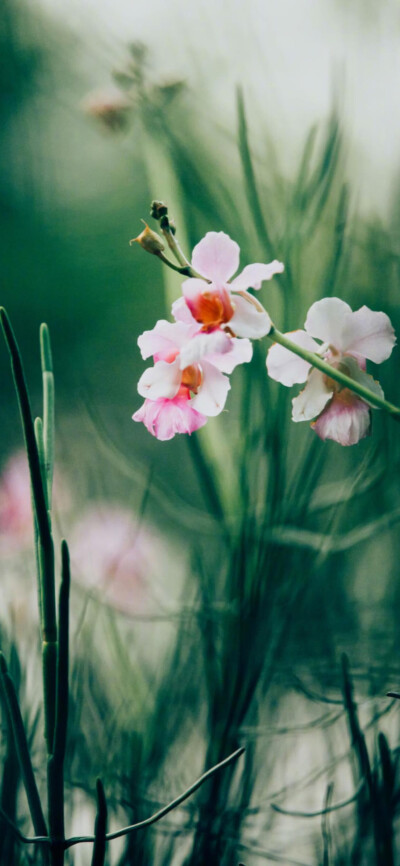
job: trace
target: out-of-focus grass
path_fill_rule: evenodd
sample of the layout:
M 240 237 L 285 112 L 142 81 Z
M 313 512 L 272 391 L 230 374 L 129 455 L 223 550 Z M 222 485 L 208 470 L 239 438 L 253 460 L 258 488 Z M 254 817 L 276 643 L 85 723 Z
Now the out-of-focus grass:
M 398 430 L 391 420 L 374 413 L 373 437 L 348 450 L 318 440 L 306 425 L 291 424 L 289 392 L 265 376 L 265 345 L 256 345 L 253 363 L 234 373 L 228 411 L 191 440 L 157 443 L 130 421 L 141 363 L 136 346 L 137 335 L 164 314 L 163 277 L 158 262 L 126 246 L 155 191 L 149 155 L 140 149 L 150 139 L 152 160 L 161 154 L 166 186 L 173 190 L 190 247 L 208 230 L 224 230 L 240 243 L 243 263 L 277 257 L 285 262 L 285 273 L 262 291 L 262 299 L 279 327 L 300 328 L 312 300 L 334 294 L 353 304 L 386 310 L 399 331 L 399 258 L 397 209 L 386 226 L 359 216 L 346 166 L 346 147 L 339 106 L 307 135 L 294 177 L 283 176 L 275 143 L 258 139 L 256 120 L 247 114 L 245 93 L 237 91 L 237 130 L 223 141 L 197 120 L 194 99 L 184 95 L 161 114 L 148 106 L 134 120 L 131 134 L 103 137 L 79 114 L 77 77 L 62 81 L 72 48 L 60 41 L 61 66 L 46 31 L 46 51 L 29 26 L 26 10 L 3 6 L 2 111 L 5 146 L 1 163 L 3 296 L 19 335 L 33 392 L 37 385 L 30 375 L 36 322 L 46 318 L 52 329 L 60 409 L 60 436 L 64 457 L 74 471 L 77 495 L 116 493 L 138 511 L 152 471 L 143 519 L 152 518 L 190 552 L 191 565 L 179 608 L 169 618 L 166 645 L 159 640 L 162 615 L 130 629 L 116 615 L 95 613 L 74 640 L 67 780 L 73 822 L 73 790 L 83 791 L 91 805 L 96 775 L 102 775 L 113 820 L 137 821 L 243 742 L 247 746 L 245 763 L 215 777 L 197 798 L 156 828 L 132 837 L 111 862 L 222 866 L 243 860 L 249 866 L 258 860 L 334 864 L 391 863 L 392 827 L 398 804 L 395 771 L 398 724 L 381 696 L 398 679 L 398 519 Z M 326 815 L 321 826 L 272 812 L 271 801 L 298 812 L 314 811 L 333 780 L 332 803 L 348 798 L 365 781 L 353 805 Z M 3 737 L 3 802 L 18 821 L 25 814 L 10 739 Z M 339 658 L 345 648 L 355 668 L 355 686 L 368 710 L 356 717 L 347 672 L 343 697 Z M 4 450 L 14 445 L 16 418 L 9 385 L 4 384 Z M 396 355 L 380 371 L 385 390 L 394 402 L 400 400 Z M 39 726 L 33 724 L 32 741 L 40 778 L 41 754 Z M 8 832 L 0 844 L 1 863 L 9 863 L 12 838 Z M 379 726 L 388 734 L 392 752 L 383 736 L 373 739 Z M 306 701 L 318 705 L 317 724 Z M 347 710 L 350 738 L 343 722 Z

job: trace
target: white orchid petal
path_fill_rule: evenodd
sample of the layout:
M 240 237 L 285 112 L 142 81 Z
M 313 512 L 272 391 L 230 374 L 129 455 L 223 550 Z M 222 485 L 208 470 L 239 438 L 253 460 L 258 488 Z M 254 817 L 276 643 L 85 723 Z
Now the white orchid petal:
M 257 290 L 261 288 L 261 285 L 264 280 L 270 280 L 276 274 L 283 273 L 284 265 L 280 262 L 275 260 L 268 264 L 254 263 L 247 266 L 242 271 L 230 284 L 229 288 L 234 292 L 244 291 L 250 288 Z
M 202 240 L 195 246 L 192 256 L 192 264 L 194 269 L 203 276 L 212 281 L 220 285 L 226 283 L 229 278 L 238 270 L 240 248 L 236 242 L 223 232 L 208 232 Z
M 160 398 L 165 398 L 172 399 L 178 392 L 181 382 L 181 372 L 179 368 L 179 359 L 170 364 L 161 360 L 156 363 L 153 367 L 146 369 L 140 378 L 138 384 L 138 393 L 143 397 L 152 400 L 156 400 Z
M 268 334 L 272 327 L 272 323 L 268 314 L 258 310 L 251 299 L 252 295 L 248 295 L 248 300 L 246 297 L 234 295 L 232 301 L 234 308 L 234 313 L 228 324 L 233 333 L 238 337 L 245 337 L 255 339 L 260 338 Z
M 269 376 L 273 379 L 288 387 L 294 384 L 305 382 L 311 367 L 310 363 L 304 360 L 289 350 L 278 344 L 274 344 L 268 351 L 266 362 Z M 297 345 L 307 350 L 315 353 L 319 352 L 320 346 L 305 331 L 299 330 L 284 335 Z
M 169 322 L 165 320 L 159 320 L 153 329 L 144 332 L 138 339 L 138 343 L 143 359 L 156 355 L 158 360 L 165 360 L 172 354 L 180 349 L 191 337 L 199 327 L 197 323 L 191 326 L 182 322 Z
M 389 357 L 396 342 L 395 332 L 389 318 L 385 313 L 373 311 L 367 307 L 363 306 L 346 319 L 342 337 L 343 343 L 343 351 L 353 354 L 380 364 Z
M 305 329 L 308 334 L 334 347 L 340 351 L 345 351 L 343 344 L 343 332 L 347 321 L 352 314 L 350 306 L 339 298 L 334 297 L 332 298 L 325 298 L 316 302 L 310 307 L 305 324 Z
M 314 368 L 310 373 L 305 388 L 301 391 L 299 395 L 292 400 L 292 420 L 296 422 L 305 421 L 309 421 L 317 417 L 322 411 L 333 394 L 333 390 L 327 388 L 322 373 Z
M 232 339 L 229 335 L 219 330 L 209 333 L 201 333 L 194 336 L 182 349 L 180 353 L 180 369 L 182 370 L 188 366 L 197 363 L 203 358 L 209 355 L 223 355 L 230 352 Z
M 231 374 L 237 365 L 250 362 L 252 358 L 253 348 L 249 339 L 241 339 L 231 338 L 230 341 L 231 344 L 230 351 L 222 355 L 217 355 L 211 354 L 207 356 L 207 361 L 212 364 L 223 373 Z
M 202 414 L 208 416 L 217 416 L 224 408 L 228 392 L 231 386 L 228 378 L 209 362 L 203 360 L 202 367 L 202 382 L 196 395 L 192 398 L 191 403 L 192 407 Z

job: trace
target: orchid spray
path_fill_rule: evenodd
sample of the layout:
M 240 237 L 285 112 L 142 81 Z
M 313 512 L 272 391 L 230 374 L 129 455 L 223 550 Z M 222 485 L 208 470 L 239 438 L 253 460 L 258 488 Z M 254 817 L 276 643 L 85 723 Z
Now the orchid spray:
M 239 245 L 223 232 L 209 232 L 194 248 L 190 262 L 183 254 L 168 216 L 168 208 L 163 202 L 152 202 L 151 214 L 159 223 L 164 239 L 148 227 L 133 241 L 184 277 L 181 296 L 173 302 L 171 312 L 175 322 L 162 320 L 139 337 L 138 342 L 143 358 L 153 357 L 154 365 L 142 374 L 137 391 L 146 400 L 133 416 L 133 420 L 143 422 L 151 434 L 162 440 L 169 440 L 177 433 L 192 433 L 224 409 L 230 385 L 228 377 L 237 365 L 252 360 L 252 340 L 265 337 L 273 343 L 267 354 L 267 370 L 271 378 L 287 386 L 306 382 L 305 388 L 293 401 L 292 417 L 295 422 L 308 420 L 320 439 L 331 439 L 344 446 L 356 444 L 371 431 L 371 408 L 383 409 L 396 419 L 400 420 L 400 409 L 386 400 L 382 388 L 365 369 L 367 360 L 378 363 L 388 359 L 396 342 L 394 331 L 388 316 L 364 306 L 355 312 L 340 298 L 325 298 L 313 304 L 307 315 L 305 329 L 283 334 L 275 327 L 267 311 L 251 291 L 260 289 L 263 282 L 281 274 L 285 266 L 279 261 L 248 264 L 238 276 L 234 276 L 239 266 Z M 165 241 L 177 263 L 165 256 Z

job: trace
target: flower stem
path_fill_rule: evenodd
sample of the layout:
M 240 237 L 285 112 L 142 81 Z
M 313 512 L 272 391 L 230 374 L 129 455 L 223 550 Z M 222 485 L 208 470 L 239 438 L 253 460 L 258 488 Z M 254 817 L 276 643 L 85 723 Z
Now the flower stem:
M 191 270 L 189 266 L 177 266 L 172 262 L 160 251 L 155 253 L 161 260 L 166 265 L 173 270 L 187 277 L 192 276 Z
M 158 256 L 168 267 L 184 276 L 192 278 L 199 278 L 204 280 L 205 278 L 192 268 L 189 263 L 178 266 L 173 263 L 160 251 L 153 253 Z
M 43 389 L 43 429 L 44 461 L 46 477 L 48 507 L 51 508 L 54 458 L 54 380 L 50 339 L 48 327 L 44 322 L 40 328 L 40 336 L 41 358 Z
M 191 270 L 190 263 L 184 254 L 178 242 L 169 225 L 163 224 L 166 219 L 164 216 L 164 220 L 161 220 L 160 225 L 161 230 L 171 251 L 179 263 L 181 267 Z
M 39 794 L 29 753 L 27 738 L 14 684 L 8 671 L 4 656 L 0 652 L 0 676 L 6 707 L 14 737 L 16 749 L 31 816 L 35 831 L 38 836 L 47 835 L 47 829 Z
M 343 386 L 349 389 L 360 396 L 364 401 L 376 408 L 382 409 L 389 413 L 396 420 L 400 420 L 400 408 L 374 393 L 350 377 L 330 365 L 316 354 L 297 345 L 293 342 L 285 335 L 281 333 L 273 326 L 267 336 L 272 342 L 277 343 L 300 357 Z

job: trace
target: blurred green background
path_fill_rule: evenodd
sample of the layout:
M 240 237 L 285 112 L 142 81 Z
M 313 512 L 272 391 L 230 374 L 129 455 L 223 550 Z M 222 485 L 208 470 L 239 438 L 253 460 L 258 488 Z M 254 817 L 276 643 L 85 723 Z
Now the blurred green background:
M 72 556 L 85 509 L 99 501 L 123 508 L 162 539 L 156 571 L 161 593 L 151 591 L 152 604 L 127 615 L 77 588 L 74 606 L 73 712 L 70 727 L 68 784 L 70 821 L 93 821 L 93 779 L 102 774 L 114 821 L 139 820 L 240 744 L 247 746 L 244 766 L 219 778 L 191 805 L 113 855 L 112 863 L 255 864 L 260 861 L 305 864 L 396 864 L 398 722 L 395 704 L 383 696 L 399 683 L 399 429 L 392 420 L 375 411 L 372 437 L 349 449 L 318 440 L 307 426 L 290 423 L 290 393 L 265 377 L 265 344 L 257 346 L 252 364 L 234 373 L 227 411 L 198 434 L 161 444 L 130 418 L 141 402 L 135 387 L 144 367 L 136 342 L 140 333 L 168 314 L 170 300 L 181 292 L 179 277 L 162 271 L 159 262 L 127 242 L 139 233 L 153 197 L 167 200 L 187 253 L 208 230 L 226 231 L 241 245 L 241 262 L 284 260 L 286 273 L 262 289 L 262 300 L 281 330 L 302 327 L 310 303 L 329 294 L 387 312 L 399 334 L 399 165 L 400 121 L 398 107 L 400 10 L 397 3 L 288 2 L 157 4 L 32 3 L 3 0 L 0 16 L 0 255 L 3 273 L 1 302 L 10 314 L 21 347 L 35 411 L 39 411 L 40 378 L 38 328 L 46 320 L 52 333 L 57 393 L 57 454 L 69 491 L 68 508 L 60 508 L 58 533 L 71 535 Z M 42 748 L 30 668 L 15 609 L 9 617 L 4 596 L 3 641 L 12 657 L 40 776 Z M 2 345 L 2 465 L 23 444 L 6 352 Z M 319 811 L 333 781 L 333 801 L 356 798 L 332 819 L 279 816 L 270 802 L 294 810 Z M 112 125 L 102 111 L 112 80 L 125 93 L 128 73 L 135 101 Z M 400 404 L 397 349 L 378 374 L 389 400 Z M 20 562 L 3 555 L 7 583 L 27 594 L 28 554 Z M 21 780 L 6 737 L 1 748 L 14 772 L 14 814 L 27 829 L 16 793 Z M 346 664 L 340 665 L 341 652 L 348 653 L 360 714 L 355 723 Z M 373 783 L 368 787 L 360 742 L 368 750 Z M 382 732 L 389 742 L 390 786 L 387 777 Z M 0 847 L 4 864 L 10 861 L 11 835 Z M 90 855 L 74 849 L 73 864 L 90 863 Z M 119 538 L 113 522 L 105 520 L 102 534 Z M 92 585 L 100 566 L 88 557 Z M 3 805 L 11 788 L 9 776 L 3 784 Z M 12 856 L 31 862 L 19 845 Z

